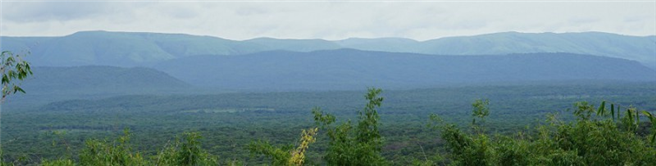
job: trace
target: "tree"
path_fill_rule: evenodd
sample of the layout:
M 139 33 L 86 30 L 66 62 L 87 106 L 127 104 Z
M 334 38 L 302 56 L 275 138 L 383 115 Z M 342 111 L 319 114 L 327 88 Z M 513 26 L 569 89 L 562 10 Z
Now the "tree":
M 148 162 L 144 158 L 142 154 L 138 153 L 133 153 L 130 144 L 130 133 L 128 129 L 124 129 L 124 135 L 120 137 L 114 142 L 109 142 L 101 140 L 89 140 L 85 142 L 85 147 L 80 154 L 79 159 L 81 165 L 144 165 Z M 62 159 L 57 162 L 65 161 L 67 159 Z
M 489 114 L 489 109 L 488 104 L 489 106 L 489 100 L 485 99 L 486 100 L 477 99 L 472 105 L 473 109 L 472 110 L 472 126 L 475 131 L 479 133 L 484 132 L 482 126 L 480 125 L 484 125 L 485 121 L 485 119 Z M 478 123 L 476 123 L 476 118 L 480 119 Z
M 23 89 L 17 85 L 16 80 L 21 81 L 26 78 L 30 75 L 32 75 L 32 70 L 30 69 L 30 65 L 27 61 L 23 61 L 20 54 L 15 54 L 9 51 L 3 51 L 0 55 L 0 60 L 2 61 L 0 64 L 0 73 L 2 73 L 2 98 L 0 98 L 0 103 L 5 100 L 6 97 L 17 92 L 26 93 Z M 0 149 L 0 165 L 5 165 L 3 156 L 2 155 L 2 149 Z
M 382 138 L 378 129 L 380 119 L 376 109 L 381 105 L 383 98 L 377 96 L 383 91 L 380 89 L 370 88 L 365 96 L 368 102 L 363 110 L 358 112 L 359 116 L 359 122 L 355 129 L 349 121 L 333 128 L 331 125 L 335 120 L 335 116 L 328 114 L 324 114 L 321 110 L 317 108 L 313 110 L 315 122 L 324 130 L 326 130 L 330 139 L 328 151 L 325 157 L 329 165 L 387 165 L 387 162 L 381 154 L 382 144 L 383 146 Z
M 23 60 L 20 54 L 14 54 L 9 51 L 3 51 L 0 56 L 2 62 L 2 66 L 0 67 L 0 71 L 2 74 L 2 102 L 8 96 L 15 93 L 19 92 L 26 93 L 22 88 L 18 86 L 20 84 L 14 81 L 21 81 L 28 77 L 28 76 L 33 74 L 31 70 L 29 62 Z
M 209 154 L 206 150 L 202 149 L 200 139 L 202 138 L 199 132 L 184 132 L 181 138 L 176 139 L 174 143 L 170 145 L 168 145 L 154 157 L 154 165 L 176 165 L 183 166 L 206 165 L 216 165 L 218 162 L 218 157 Z

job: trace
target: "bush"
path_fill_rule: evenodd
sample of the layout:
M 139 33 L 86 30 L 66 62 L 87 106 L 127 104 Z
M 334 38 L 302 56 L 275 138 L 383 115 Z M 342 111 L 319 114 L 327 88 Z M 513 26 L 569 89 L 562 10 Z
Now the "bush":
M 654 124 L 654 117 L 648 112 L 642 111 L 652 124 L 652 136 L 644 137 L 637 134 L 637 130 L 640 123 L 638 114 L 635 108 L 628 108 L 622 118 L 618 107 L 617 116 L 621 121 L 615 121 L 615 108 L 613 103 L 610 113 L 605 107 L 605 102 L 597 109 L 585 102 L 575 104 L 576 109 L 572 113 L 577 117 L 576 121 L 566 123 L 558 120 L 554 114 L 548 117 L 546 123 L 537 127 L 538 134 L 533 136 L 519 133 L 515 137 L 496 135 L 491 137 L 484 133 L 466 133 L 453 124 L 446 124 L 436 115 L 432 115 L 431 119 L 437 123 L 437 127 L 441 133 L 441 138 L 446 141 L 448 163 L 455 165 L 584 165 L 647 165 L 656 163 L 656 150 L 654 146 L 652 137 L 656 134 Z M 480 118 L 476 110 L 484 110 L 477 100 L 474 105 L 474 118 Z M 479 127 L 473 120 L 471 125 L 475 128 Z
M 317 125 L 321 126 L 322 130 L 326 130 L 330 140 L 328 150 L 325 157 L 329 165 L 387 165 L 387 162 L 381 154 L 381 149 L 383 144 L 381 136 L 378 129 L 380 119 L 376 109 L 382 104 L 383 98 L 378 96 L 382 91 L 381 89 L 371 88 L 365 96 L 368 102 L 363 110 L 358 112 L 359 116 L 359 122 L 355 129 L 349 121 L 338 126 L 334 127 L 330 125 L 335 121 L 335 116 L 328 114 L 323 114 L 319 108 L 313 110 L 314 118 Z

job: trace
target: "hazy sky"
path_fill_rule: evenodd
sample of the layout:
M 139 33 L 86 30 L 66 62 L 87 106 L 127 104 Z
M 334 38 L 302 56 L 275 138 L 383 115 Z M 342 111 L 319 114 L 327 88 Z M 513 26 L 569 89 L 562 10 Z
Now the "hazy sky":
M 260 37 L 342 39 L 352 37 L 374 38 L 379 37 L 402 37 L 423 40 L 448 36 L 472 35 L 497 32 L 515 31 L 522 32 L 569 32 L 598 31 L 641 36 L 656 35 L 656 0 L 638 1 L 528 1 L 429 1 L 402 2 L 398 1 L 277 1 L 273 2 L 261 1 L 222 1 L 204 0 L 191 2 L 187 1 L 102 1 L 80 0 L 75 1 L 11 0 L 1 0 L 1 36 L 63 36 L 79 31 L 93 30 L 180 33 L 199 35 L 206 35 L 239 40 Z

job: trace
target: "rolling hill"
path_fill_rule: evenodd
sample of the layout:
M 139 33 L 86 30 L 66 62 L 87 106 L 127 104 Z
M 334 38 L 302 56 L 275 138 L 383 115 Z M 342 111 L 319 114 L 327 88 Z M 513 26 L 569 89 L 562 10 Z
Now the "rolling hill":
M 96 65 L 119 66 L 123 67 L 148 66 L 158 62 L 192 55 L 213 54 L 226 54 L 224 55 L 247 53 L 250 51 L 259 51 L 236 41 L 204 36 L 196 36 L 177 34 L 168 34 L 146 33 L 91 31 L 75 33 L 67 36 L 60 37 L 38 38 L 29 37 L 25 38 L 21 37 L 3 37 L 2 41 L 3 49 L 18 52 L 28 49 L 32 54 L 26 58 L 37 66 L 73 66 Z
M 456 55 L 506 54 L 517 53 L 540 53 L 544 52 L 553 53 L 562 52 L 579 54 L 596 55 L 619 58 L 638 61 L 656 70 L 656 36 L 639 37 L 597 32 L 573 33 L 527 33 L 507 32 L 505 33 L 500 33 L 463 37 L 455 37 L 443 38 L 425 41 L 420 43 L 418 50 L 412 52 L 431 54 Z
M 162 94 L 183 93 L 186 91 L 195 90 L 192 86 L 163 72 L 148 68 L 139 67 L 131 68 L 127 68 L 104 66 L 80 66 L 76 67 L 36 67 L 32 68 L 34 75 L 29 77 L 22 82 L 21 87 L 28 93 L 19 95 L 13 95 L 7 99 L 12 101 L 5 104 L 8 108 L 18 105 L 27 106 L 36 106 L 55 101 L 78 99 L 97 99 L 120 95 L 141 94 Z
M 347 49 L 307 52 L 273 51 L 256 53 L 239 56 L 196 56 L 173 60 L 158 64 L 154 67 L 195 86 L 242 90 L 340 90 L 361 89 L 372 86 L 390 89 L 418 88 L 445 85 L 534 82 L 547 81 L 612 80 L 635 81 L 656 81 L 656 72 L 634 61 L 598 56 L 563 53 L 544 53 L 497 55 L 454 56 L 364 51 Z
M 137 67 L 135 68 L 126 68 L 103 66 L 81 66 L 77 67 L 39 67 L 33 68 L 34 76 L 28 77 L 22 85 L 23 89 L 30 92 L 30 94 L 51 94 L 74 93 L 84 93 L 88 94 L 99 93 L 132 93 L 148 91 L 167 90 L 189 88 L 189 84 L 172 77 L 165 73 L 153 69 Z

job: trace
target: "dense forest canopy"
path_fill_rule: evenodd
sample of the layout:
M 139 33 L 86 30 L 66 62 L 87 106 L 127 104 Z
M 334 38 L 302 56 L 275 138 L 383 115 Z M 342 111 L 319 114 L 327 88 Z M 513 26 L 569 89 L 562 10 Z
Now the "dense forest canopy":
M 83 162 L 82 158 L 93 156 L 93 162 L 100 162 L 102 156 L 121 155 L 134 156 L 138 154 L 143 158 L 131 162 L 155 163 L 165 161 L 153 160 L 168 155 L 169 162 L 180 162 L 184 151 L 181 147 L 191 144 L 198 149 L 194 153 L 201 153 L 206 157 L 197 161 L 228 164 L 243 164 L 266 163 L 291 160 L 274 156 L 264 157 L 252 154 L 248 144 L 261 141 L 268 144 L 255 144 L 251 146 L 270 150 L 254 151 L 266 154 L 289 154 L 299 147 L 301 130 L 312 131 L 317 128 L 316 134 L 310 136 L 317 141 L 306 146 L 304 164 L 330 163 L 324 156 L 331 145 L 328 134 L 332 129 L 315 125 L 311 110 L 317 106 L 332 116 L 337 125 L 345 123 L 358 124 L 358 110 L 362 109 L 362 91 L 340 91 L 333 92 L 230 93 L 215 95 L 140 95 L 113 97 L 105 99 L 73 100 L 49 103 L 38 108 L 5 111 L 3 120 L 4 130 L 4 154 L 7 160 L 15 163 L 66 162 L 74 163 Z M 459 131 L 463 138 L 475 141 L 462 148 L 480 148 L 476 143 L 487 140 L 490 149 L 501 148 L 531 148 L 541 146 L 532 141 L 551 138 L 538 133 L 547 132 L 540 128 L 576 127 L 580 123 L 617 123 L 616 128 L 594 129 L 600 132 L 618 132 L 618 136 L 632 141 L 617 146 L 644 146 L 646 152 L 652 153 L 654 148 L 650 141 L 650 118 L 639 109 L 652 110 L 656 109 L 651 103 L 656 99 L 656 88 L 650 83 L 638 84 L 560 85 L 491 86 L 386 91 L 380 94 L 384 100 L 376 112 L 380 117 L 377 123 L 382 141 L 378 152 L 384 159 L 384 163 L 395 165 L 405 165 L 413 163 L 436 164 L 461 163 L 457 153 L 448 150 L 453 148 L 448 139 L 444 138 L 444 133 Z M 587 101 L 599 106 L 604 100 L 613 101 L 613 107 L 607 101 L 603 110 L 622 116 L 599 115 L 582 122 L 575 116 L 571 116 L 574 112 L 596 115 L 599 107 L 572 105 L 579 101 Z M 472 102 L 485 97 L 489 104 L 478 104 L 475 108 L 484 108 L 489 111 L 484 121 L 476 120 L 475 126 L 483 129 L 478 132 L 470 128 L 472 121 Z M 634 117 L 642 117 L 635 129 L 627 130 L 624 126 L 629 109 Z M 549 154 L 545 150 L 539 154 L 526 154 L 519 164 L 545 161 L 540 155 Z M 501 162 L 500 150 L 481 152 L 489 163 Z M 427 126 L 432 114 L 438 114 L 443 120 L 436 130 Z M 561 149 L 568 161 L 590 163 L 579 159 L 567 149 Z M 646 159 L 614 160 L 621 163 L 639 163 L 650 160 Z M 105 149 L 102 154 L 88 154 L 90 148 Z M 545 123 L 544 118 L 555 120 L 558 124 Z M 122 131 L 130 128 L 128 135 Z M 117 149 L 112 146 L 121 146 L 123 150 Z M 458 124 L 447 128 L 451 123 Z M 522 137 L 512 136 L 521 133 Z M 129 142 L 120 142 L 128 138 Z

